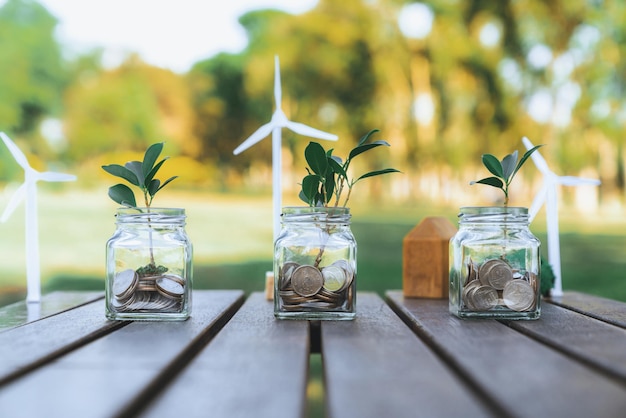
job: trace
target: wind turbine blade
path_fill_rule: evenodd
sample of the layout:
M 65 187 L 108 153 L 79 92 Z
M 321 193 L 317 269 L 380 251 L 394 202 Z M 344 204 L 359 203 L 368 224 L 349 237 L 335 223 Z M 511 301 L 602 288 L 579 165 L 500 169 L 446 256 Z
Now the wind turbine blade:
M 540 190 L 535 197 L 529 209 L 529 222 L 532 222 L 544 203 L 545 203 L 548 190 L 548 184 L 547 182 L 543 184 Z
M 68 174 L 52 172 L 43 172 L 38 174 L 38 180 L 41 180 L 51 182 L 62 182 L 75 181 L 77 176 Z
M 233 151 L 234 156 L 239 154 L 250 147 L 266 137 L 271 133 L 274 126 L 271 122 L 264 125 L 259 128 L 249 137 Z
M 26 182 L 24 182 L 15 192 L 11 198 L 4 211 L 1 218 L 0 217 L 0 222 L 4 223 L 7 220 L 24 198 L 26 193 Z
M 274 88 L 275 104 L 277 109 L 281 108 L 282 96 L 281 82 L 280 71 L 279 59 L 278 55 L 275 55 L 275 73 Z
M 583 178 L 571 176 L 561 176 L 557 178 L 558 183 L 567 186 L 590 185 L 598 186 L 602 183 L 599 180 L 595 179 Z
M 329 140 L 337 140 L 338 136 L 308 126 L 301 123 L 288 121 L 286 125 L 287 128 L 301 135 L 322 139 Z
M 542 173 L 546 174 L 551 172 L 544 158 L 543 158 L 540 153 L 538 149 L 530 156 L 536 166 Z M 527 150 L 531 150 L 534 146 L 531 142 L 527 137 L 523 137 L 522 140 Z
M 0 132 L 0 136 L 18 164 L 25 170 L 31 167 L 30 166 L 25 155 L 17 146 L 4 132 Z

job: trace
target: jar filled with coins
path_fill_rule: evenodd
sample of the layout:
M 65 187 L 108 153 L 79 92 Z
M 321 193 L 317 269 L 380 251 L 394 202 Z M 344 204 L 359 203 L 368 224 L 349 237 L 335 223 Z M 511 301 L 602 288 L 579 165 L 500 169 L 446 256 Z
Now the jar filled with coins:
M 107 243 L 106 286 L 106 317 L 115 320 L 184 320 L 189 317 L 191 308 L 192 280 L 192 246 L 185 230 L 186 215 L 184 209 L 168 208 L 119 208 L 116 217 L 117 230 Z
M 350 212 L 348 208 L 340 207 L 288 207 L 283 209 L 281 232 L 275 243 L 274 254 L 274 305 L 275 316 L 280 319 L 343 320 L 350 320 L 355 317 L 356 277 L 356 257 L 357 245 L 350 228 Z
M 450 312 L 462 318 L 531 319 L 538 319 L 540 315 L 540 242 L 529 230 L 528 209 L 517 207 L 464 207 L 459 216 L 459 230 L 450 243 L 450 280 L 449 303 Z

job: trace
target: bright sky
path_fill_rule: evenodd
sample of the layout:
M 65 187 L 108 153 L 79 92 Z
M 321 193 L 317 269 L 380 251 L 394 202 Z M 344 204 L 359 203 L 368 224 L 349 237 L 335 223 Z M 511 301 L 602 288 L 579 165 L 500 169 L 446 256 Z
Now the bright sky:
M 58 39 L 72 51 L 79 51 L 96 46 L 106 47 L 105 65 L 116 65 L 127 52 L 139 52 L 143 59 L 151 64 L 168 68 L 178 72 L 185 72 L 196 62 L 223 51 L 237 53 L 246 46 L 247 40 L 244 30 L 238 23 L 239 16 L 250 10 L 274 8 L 297 14 L 310 10 L 317 4 L 317 0 L 39 0 L 49 11 L 59 19 Z M 5 0 L 0 0 L 0 4 L 4 4 Z

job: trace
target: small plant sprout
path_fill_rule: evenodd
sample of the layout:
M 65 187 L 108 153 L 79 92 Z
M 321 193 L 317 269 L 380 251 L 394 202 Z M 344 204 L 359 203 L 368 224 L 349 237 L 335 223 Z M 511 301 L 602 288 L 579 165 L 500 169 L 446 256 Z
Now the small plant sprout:
M 143 161 L 133 161 L 127 162 L 124 166 L 117 164 L 106 165 L 101 167 L 108 173 L 121 178 L 138 187 L 143 194 L 144 204 L 148 211 L 157 192 L 179 176 L 175 176 L 171 177 L 162 183 L 155 176 L 160 168 L 169 157 L 165 157 L 157 163 L 156 162 L 163 149 L 164 143 L 155 143 L 146 150 Z M 137 208 L 135 196 L 131 188 L 124 184 L 117 184 L 109 188 L 108 195 L 114 201 L 123 206 Z
M 149 215 L 152 201 L 157 192 L 179 176 L 175 176 L 171 177 L 162 183 L 155 176 L 164 163 L 170 157 L 166 157 L 156 163 L 163 149 L 164 143 L 156 143 L 148 147 L 144 155 L 143 161 L 131 161 L 122 166 L 118 164 L 114 164 L 102 166 L 105 171 L 117 177 L 119 177 L 138 187 L 143 194 L 146 211 Z M 117 184 L 110 187 L 108 193 L 109 197 L 120 205 L 136 209 L 140 212 L 144 212 L 137 205 L 134 193 L 131 188 L 124 184 Z M 152 229 L 150 223 L 150 216 L 148 218 L 150 249 L 150 263 L 147 265 L 136 270 L 139 275 L 163 274 L 168 269 L 162 265 L 157 266 L 155 262 L 152 241 Z
M 328 207 L 334 199 L 334 207 L 338 207 L 345 188 L 348 188 L 343 207 L 347 206 L 354 184 L 366 178 L 400 171 L 390 168 L 368 172 L 356 178 L 350 178 L 347 172 L 354 158 L 372 149 L 382 146 L 391 146 L 387 141 L 379 140 L 367 143 L 371 136 L 379 130 L 374 129 L 362 137 L 355 148 L 350 151 L 348 158 L 344 161 L 339 157 L 332 155 L 333 149 L 326 151 L 319 143 L 310 142 L 306 148 L 304 154 L 309 167 L 306 168 L 308 174 L 303 179 L 301 184 L 302 188 L 299 195 L 300 199 L 311 206 L 321 206 Z
M 513 153 L 506 155 L 500 162 L 493 154 L 483 154 L 482 159 L 483 165 L 494 175 L 477 181 L 471 181 L 469 185 L 478 184 L 485 184 L 502 190 L 504 194 L 504 206 L 508 206 L 509 196 L 509 187 L 515 175 L 530 156 L 535 151 L 543 145 L 537 145 L 526 152 L 518 162 L 518 152 L 516 149 Z

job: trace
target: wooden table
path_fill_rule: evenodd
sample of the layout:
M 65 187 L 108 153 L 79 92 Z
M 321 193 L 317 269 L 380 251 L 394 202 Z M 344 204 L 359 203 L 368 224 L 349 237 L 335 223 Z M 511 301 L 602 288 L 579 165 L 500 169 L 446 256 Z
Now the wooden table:
M 241 291 L 194 291 L 192 318 L 184 322 L 116 322 L 105 320 L 102 294 L 60 293 L 48 295 L 36 310 L 22 303 L 0 308 L 0 414 L 2 418 L 29 417 L 255 417 L 290 418 L 306 416 L 309 353 L 319 351 L 323 360 L 325 408 L 329 417 L 552 417 L 626 417 L 626 304 L 573 292 L 543 305 L 542 319 L 528 322 L 500 322 L 492 320 L 459 320 L 448 313 L 446 300 L 405 299 L 399 291 L 388 292 L 385 300 L 372 293 L 358 293 L 357 320 L 344 322 L 275 321 L 271 304 L 258 292 L 246 299 Z

